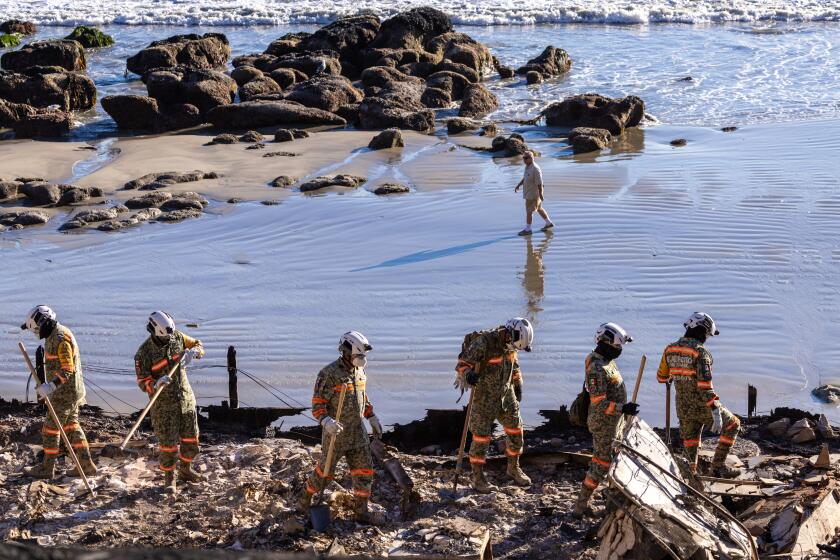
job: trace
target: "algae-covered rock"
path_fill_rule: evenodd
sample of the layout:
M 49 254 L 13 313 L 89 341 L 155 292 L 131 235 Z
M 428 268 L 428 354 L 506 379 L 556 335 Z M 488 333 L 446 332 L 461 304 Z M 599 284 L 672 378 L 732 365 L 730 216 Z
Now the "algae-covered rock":
M 114 38 L 93 26 L 79 25 L 64 39 L 68 40 L 74 40 L 78 42 L 85 48 L 98 48 L 110 46 L 115 43 Z
M 16 33 L 5 33 L 0 36 L 0 48 L 10 48 L 18 46 L 20 44 L 21 36 Z

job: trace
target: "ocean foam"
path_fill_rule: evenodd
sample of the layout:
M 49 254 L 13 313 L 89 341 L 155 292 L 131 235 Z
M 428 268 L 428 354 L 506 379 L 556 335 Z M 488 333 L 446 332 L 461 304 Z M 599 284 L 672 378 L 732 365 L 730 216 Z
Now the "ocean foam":
M 687 0 L 624 2 L 601 0 L 583 5 L 575 0 L 536 0 L 526 3 L 514 0 L 449 2 L 442 0 L 407 1 L 359 0 L 341 0 L 327 4 L 314 0 L 193 0 L 115 0 L 105 3 L 100 0 L 77 0 L 73 2 L 52 0 L 33 0 L 21 1 L 1 0 L 0 11 L 4 16 L 29 20 L 46 25 L 110 24 L 143 25 L 153 24 L 233 26 L 299 24 L 326 24 L 341 16 L 368 9 L 386 17 L 402 10 L 421 5 L 433 6 L 449 13 L 456 24 L 481 26 L 498 25 L 525 25 L 549 23 L 629 24 L 668 23 L 700 24 L 738 22 L 743 23 L 766 22 L 840 22 L 840 0 L 795 0 L 791 1 L 747 0 L 729 2 L 710 0 L 701 1 Z

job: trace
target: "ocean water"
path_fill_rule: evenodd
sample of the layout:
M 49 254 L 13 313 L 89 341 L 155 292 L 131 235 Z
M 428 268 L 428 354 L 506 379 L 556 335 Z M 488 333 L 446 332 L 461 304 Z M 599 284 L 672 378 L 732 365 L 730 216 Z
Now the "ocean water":
M 567 49 L 575 62 L 570 74 L 533 88 L 519 80 L 487 82 L 502 102 L 493 120 L 532 118 L 546 103 L 582 92 L 642 96 L 656 123 L 631 132 L 613 149 L 597 155 L 573 157 L 559 131 L 508 124 L 539 150 L 548 190 L 547 207 L 559 225 L 553 234 L 519 239 L 521 200 L 511 192 L 522 167 L 461 148 L 457 140 L 443 138 L 433 149 L 410 147 L 398 156 L 383 157 L 372 173 L 401 178 L 417 189 L 407 196 L 381 200 L 363 189 L 346 195 L 294 196 L 275 207 L 241 204 L 230 210 L 216 200 L 204 218 L 175 225 L 152 224 L 120 234 L 55 235 L 55 225 L 0 237 L 0 389 L 4 395 L 23 396 L 24 378 L 15 346 L 21 314 L 38 301 L 55 305 L 79 338 L 89 379 L 125 402 L 91 390 L 91 402 L 125 410 L 141 405 L 143 397 L 132 384 L 132 355 L 144 336 L 143 323 L 150 309 L 167 308 L 208 345 L 208 359 L 192 375 L 201 402 L 216 401 L 227 391 L 223 356 L 229 343 L 238 346 L 240 366 L 270 381 L 292 399 L 308 403 L 315 372 L 333 358 L 338 334 L 351 328 L 364 331 L 376 347 L 369 366 L 371 395 L 385 424 L 420 417 L 424 408 L 456 407 L 451 382 L 461 335 L 478 327 L 490 328 L 512 315 L 528 315 L 538 327 L 534 353 L 521 356 L 526 380 L 525 419 L 531 426 L 539 421 L 536 410 L 568 404 L 577 392 L 594 328 L 606 319 L 624 324 L 636 339 L 619 364 L 630 381 L 644 352 L 649 361 L 641 398 L 645 418 L 662 423 L 662 393 L 652 378 L 662 347 L 679 335 L 684 317 L 698 308 L 714 314 L 724 335 L 709 344 L 717 360 L 715 385 L 733 411 L 745 413 L 746 383 L 759 385 L 759 410 L 785 404 L 824 410 L 837 421 L 840 411 L 811 402 L 810 388 L 839 379 L 840 342 L 831 335 L 840 307 L 840 201 L 840 130 L 838 2 L 603 2 L 580 9 L 567 2 L 440 3 L 463 31 L 486 43 L 505 64 L 517 66 L 550 44 Z M 89 71 L 102 95 L 146 91 L 137 77 L 124 75 L 125 59 L 151 41 L 179 33 L 221 31 L 229 36 L 235 55 L 262 50 L 271 40 L 289 31 L 308 30 L 358 8 L 374 8 L 385 15 L 414 4 L 278 2 L 83 2 L 0 2 L 2 16 L 33 19 L 42 25 L 37 38 L 64 36 L 75 22 L 98 23 L 117 38 L 117 46 L 90 53 Z M 113 124 L 99 108 L 81 116 L 72 138 L 93 141 L 116 135 Z M 249 405 L 277 405 L 277 399 L 241 378 L 240 399 Z M 338 154 L 330 172 L 340 172 L 345 154 Z M 682 149 L 668 144 L 679 136 L 689 141 Z M 738 126 L 736 133 L 721 133 L 723 126 Z M 120 143 L 109 138 L 103 152 Z

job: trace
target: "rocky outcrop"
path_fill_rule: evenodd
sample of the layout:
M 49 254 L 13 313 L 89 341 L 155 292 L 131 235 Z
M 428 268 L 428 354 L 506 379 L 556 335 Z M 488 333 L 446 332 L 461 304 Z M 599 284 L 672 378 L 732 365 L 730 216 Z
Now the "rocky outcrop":
M 69 71 L 78 71 L 86 69 L 86 61 L 83 47 L 78 42 L 71 40 L 49 40 L 29 43 L 18 50 L 4 53 L 0 59 L 0 65 L 4 69 L 18 72 L 22 72 L 33 67 L 59 67 Z
M 207 118 L 214 126 L 224 129 L 246 129 L 289 124 L 334 125 L 343 126 L 347 121 L 333 113 L 287 101 L 252 101 L 236 104 L 226 105 L 214 108 L 208 113 Z
M 0 23 L 0 33 L 17 34 L 25 36 L 35 34 L 36 32 L 36 27 L 34 23 L 15 19 L 11 19 Z
M 428 109 L 406 109 L 404 104 L 394 98 L 373 97 L 365 99 L 359 106 L 359 122 L 362 128 L 369 130 L 392 128 L 396 128 L 426 132 L 434 130 L 434 113 Z
M 382 131 L 369 142 L 368 148 L 372 150 L 380 150 L 400 147 L 404 147 L 405 143 L 400 130 L 395 128 Z
M 125 206 L 131 209 L 156 208 L 168 201 L 172 198 L 172 194 L 164 191 L 155 191 L 130 199 L 125 202 Z
M 495 152 L 499 152 L 505 157 L 511 157 L 524 154 L 527 151 L 531 151 L 524 139 L 521 135 L 514 133 L 508 137 L 498 136 L 493 139 L 492 144 L 491 151 Z
M 236 83 L 232 78 L 221 72 L 216 71 L 182 67 L 176 67 L 152 71 L 145 74 L 143 78 L 150 96 L 154 98 L 162 105 L 169 105 L 183 103 L 193 105 L 198 108 L 201 114 L 205 114 L 215 107 L 232 103 L 235 98 L 237 88 Z
M 393 67 L 385 66 L 375 66 L 365 69 L 361 74 L 361 79 L 362 85 L 366 88 L 374 87 L 383 88 L 391 81 L 412 83 L 420 85 L 424 84 L 424 80 L 420 78 L 408 75 Z
M 297 129 L 287 129 L 281 128 L 276 130 L 274 134 L 274 138 L 275 142 L 285 142 L 292 141 L 296 139 L 301 139 L 309 137 L 309 133 L 303 130 Z
M 0 71 L 0 99 L 41 108 L 57 106 L 63 111 L 81 111 L 91 109 L 96 103 L 96 89 L 92 80 L 84 74 L 75 72 L 65 72 L 60 69 L 44 68 L 30 68 L 23 73 L 4 71 Z
M 374 48 L 408 49 L 419 51 L 423 50 L 425 45 L 433 38 L 452 31 L 452 24 L 448 16 L 439 10 L 428 7 L 419 7 L 398 14 L 382 23 L 377 36 L 371 44 Z
M 361 54 L 376 36 L 380 28 L 380 21 L 377 16 L 370 14 L 342 17 L 315 32 L 299 42 L 299 50 L 312 51 L 327 50 L 337 52 L 341 58 L 359 63 Z
M 231 47 L 225 35 L 217 33 L 208 33 L 202 36 L 196 34 L 178 35 L 154 42 L 131 57 L 127 61 L 127 69 L 135 74 L 142 75 L 152 69 L 183 66 L 195 69 L 218 70 L 223 70 L 231 54 Z
M 224 133 L 214 137 L 211 141 L 205 145 L 224 145 L 235 144 L 239 142 L 239 138 L 234 134 L 228 133 Z
M 186 192 L 176 194 L 161 204 L 160 209 L 165 212 L 189 210 L 195 210 L 201 212 L 209 203 L 207 199 L 195 192 Z
M 112 231 L 116 231 L 152 220 L 157 219 L 163 212 L 156 208 L 146 208 L 138 211 L 129 216 L 117 220 L 113 220 L 103 223 L 97 227 L 98 230 L 107 232 Z
M 470 118 L 484 116 L 494 111 L 498 108 L 499 104 L 498 98 L 483 85 L 479 83 L 470 85 L 465 91 L 459 111 L 459 116 Z
M 569 142 L 575 154 L 584 153 L 600 150 L 607 147 L 612 138 L 611 133 L 605 129 L 579 127 L 573 129 L 569 135 Z
M 65 40 L 73 40 L 79 43 L 85 48 L 100 48 L 109 46 L 115 43 L 114 39 L 97 28 L 84 25 L 79 25 L 69 35 L 65 37 Z
M 280 93 L 283 91 L 283 87 L 270 77 L 265 74 L 250 80 L 239 88 L 239 96 L 241 101 L 249 101 L 261 96 Z
M 68 133 L 72 125 L 72 118 L 69 113 L 61 111 L 46 111 L 36 113 L 18 121 L 11 126 L 17 138 L 59 137 Z
M 490 71 L 493 67 L 493 58 L 488 48 L 465 33 L 450 32 L 435 37 L 428 41 L 425 47 L 427 51 L 433 54 L 441 60 L 447 60 L 467 67 L 482 75 Z
M 631 96 L 620 99 L 612 99 L 599 94 L 585 94 L 567 98 L 560 102 L 553 103 L 544 109 L 540 115 L 545 117 L 548 126 L 553 126 L 574 128 L 582 127 L 607 129 L 613 136 L 621 135 L 625 128 L 637 126 L 641 121 L 644 115 L 644 103 L 639 97 Z
M 233 68 L 230 75 L 240 88 L 250 81 L 264 76 L 264 74 L 261 70 L 249 65 L 244 65 Z
M 0 98 L 0 127 L 11 127 L 22 119 L 30 116 L 38 112 L 35 108 L 29 105 L 11 102 Z
M 465 91 L 472 83 L 461 74 L 449 71 L 438 71 L 429 76 L 426 81 L 427 87 L 446 91 L 452 100 L 462 100 Z
M 549 77 L 558 76 L 569 71 L 572 63 L 571 59 L 566 51 L 549 45 L 541 54 L 516 70 L 517 74 L 524 75 L 532 71 L 537 72 L 543 77 Z
M 161 107 L 154 98 L 136 95 L 117 95 L 104 97 L 101 101 L 103 108 L 115 121 L 120 129 L 160 131 L 174 130 L 196 126 L 204 122 L 197 107 L 189 104 L 177 104 Z
M 292 186 L 297 180 L 287 175 L 281 175 L 272 180 L 269 184 L 275 188 L 288 188 Z
M 362 92 L 355 88 L 349 80 L 342 76 L 321 75 L 295 85 L 285 95 L 285 100 L 296 102 L 306 106 L 332 112 L 337 111 L 342 105 L 361 102 L 364 96 Z
M 207 172 L 196 170 L 189 172 L 177 172 L 171 171 L 150 173 L 126 183 L 123 188 L 126 190 L 155 190 L 160 187 L 165 186 L 202 180 L 219 178 L 219 174 L 215 172 Z
M 330 187 L 356 188 L 365 182 L 367 178 L 344 174 L 329 177 L 325 176 L 315 178 L 300 185 L 300 192 L 309 192 L 319 190 Z
M 448 134 L 453 135 L 473 130 L 479 130 L 481 124 L 471 119 L 465 118 L 451 118 L 446 121 Z
M 542 74 L 536 71 L 528 71 L 526 74 L 526 83 L 529 85 L 535 85 L 543 83 L 544 79 Z
M 12 229 L 18 229 L 25 227 L 44 224 L 48 222 L 51 217 L 45 212 L 33 210 L 24 210 L 22 211 L 0 211 L 0 225 Z
M 0 201 L 4 202 L 18 198 L 20 195 L 20 189 L 23 185 L 23 183 L 19 181 L 4 181 L 0 180 Z
M 87 201 L 91 198 L 98 198 L 104 195 L 102 189 L 95 187 L 82 187 L 71 185 L 54 184 L 41 181 L 31 181 L 21 185 L 19 190 L 32 204 L 44 206 L 51 206 L 55 205 L 62 206 L 76 204 Z
M 121 204 L 108 208 L 83 210 L 77 213 L 73 216 L 58 229 L 63 230 L 67 230 L 78 229 L 94 223 L 102 222 L 118 218 L 120 214 L 128 212 L 130 210 L 125 206 Z
M 262 142 L 265 138 L 262 134 L 254 130 L 250 130 L 245 133 L 239 137 L 239 141 L 245 143 L 257 143 Z
M 308 79 L 306 75 L 299 71 L 289 68 L 278 68 L 269 72 L 268 76 L 278 84 L 284 90 L 296 83 L 304 81 Z
M 67 188 L 62 187 L 61 197 L 58 201 L 57 205 L 62 206 L 72 205 L 87 202 L 92 198 L 98 198 L 104 195 L 103 189 L 96 187 L 83 187 L 71 185 Z
M 373 192 L 377 195 L 386 195 L 406 193 L 410 192 L 409 187 L 405 185 L 397 183 L 385 183 L 378 186 Z
M 267 54 L 278 57 L 283 55 L 298 51 L 302 42 L 312 35 L 311 33 L 305 32 L 295 32 L 286 34 L 279 38 L 271 42 L 264 52 Z

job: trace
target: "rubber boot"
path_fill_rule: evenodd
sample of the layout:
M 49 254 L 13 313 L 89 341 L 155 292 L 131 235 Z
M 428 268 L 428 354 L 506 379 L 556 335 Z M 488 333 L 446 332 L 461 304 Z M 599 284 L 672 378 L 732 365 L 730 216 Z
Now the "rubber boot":
M 191 463 L 181 461 L 178 470 L 178 478 L 182 481 L 195 484 L 204 482 L 207 478 L 192 469 Z
M 507 474 L 512 478 L 516 485 L 524 487 L 527 487 L 531 485 L 531 480 L 521 469 L 519 465 L 519 456 L 508 457 Z
M 373 525 L 380 525 L 385 521 L 380 514 L 374 512 L 370 512 L 368 506 L 368 499 L 364 498 L 355 498 L 354 507 L 354 519 L 358 524 Z
M 496 486 L 489 484 L 484 475 L 483 470 L 483 466 L 480 464 L 474 463 L 471 465 L 472 469 L 472 477 L 471 481 L 473 489 L 478 492 L 484 494 L 488 494 L 497 490 Z
M 720 478 L 733 479 L 738 477 L 741 473 L 740 469 L 730 467 L 724 463 L 718 464 L 713 463 L 711 469 L 711 473 L 713 477 Z
M 174 471 L 165 471 L 164 488 L 163 486 L 164 493 L 173 495 L 177 494 L 177 486 L 176 479 Z
M 299 512 L 303 515 L 308 515 L 312 504 L 313 495 L 308 492 L 305 489 L 298 497 L 296 501 L 297 508 Z
M 83 471 L 86 477 L 90 477 L 96 475 L 98 471 L 97 467 L 93 461 L 88 448 L 82 448 L 77 455 Z M 74 477 L 79 477 L 79 473 L 74 464 L 72 470 L 67 472 L 68 475 Z
M 583 518 L 585 516 L 592 516 L 593 512 L 589 504 L 590 498 L 593 492 L 590 488 L 583 486 L 578 497 L 572 514 L 574 518 L 579 519 Z
M 56 455 L 45 455 L 44 459 L 42 464 L 26 468 L 24 471 L 24 475 L 41 479 L 51 479 L 55 478 L 55 465 L 57 457 Z

